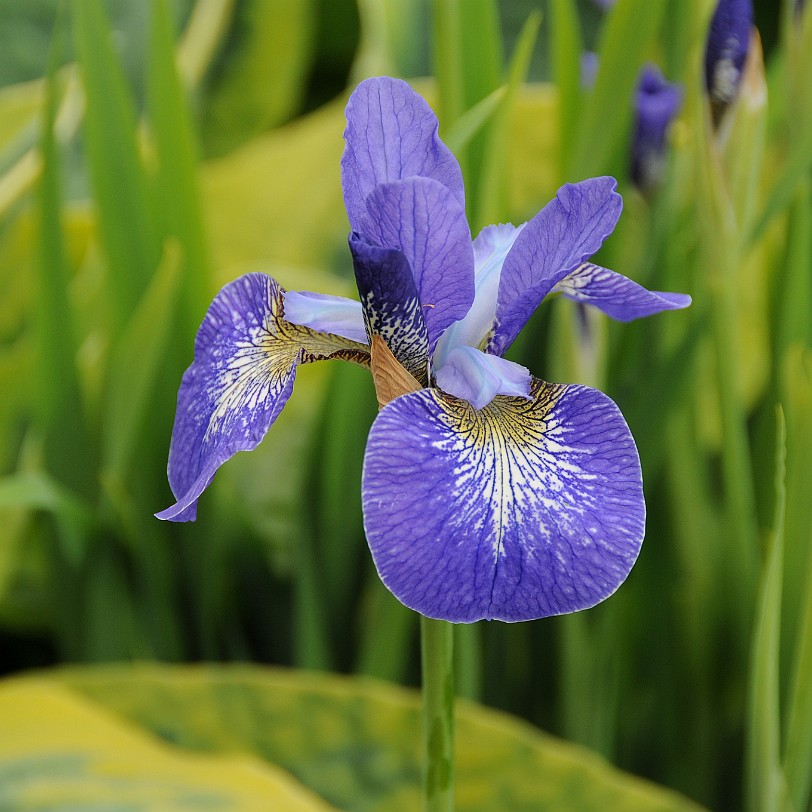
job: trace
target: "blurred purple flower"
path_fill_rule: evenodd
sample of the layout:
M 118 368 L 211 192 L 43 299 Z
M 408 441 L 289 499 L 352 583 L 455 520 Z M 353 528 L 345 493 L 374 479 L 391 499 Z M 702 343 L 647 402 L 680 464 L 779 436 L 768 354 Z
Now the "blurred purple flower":
M 661 178 L 665 162 L 668 130 L 682 103 L 682 92 L 680 86 L 666 81 L 658 67 L 652 64 L 647 64 L 641 69 L 635 95 L 635 120 L 631 156 L 631 178 L 640 189 L 647 190 L 656 185 Z
M 554 200 L 523 226 L 487 226 L 472 243 L 464 211 L 464 189 L 459 164 L 438 136 L 438 121 L 424 100 L 400 79 L 376 78 L 361 83 L 348 101 L 342 173 L 344 199 L 352 230 L 349 240 L 361 302 L 313 293 L 286 292 L 265 274 L 248 274 L 227 285 L 214 299 L 197 336 L 194 361 L 181 382 L 169 461 L 169 481 L 178 502 L 157 516 L 176 521 L 194 520 L 197 501 L 219 466 L 238 451 L 256 447 L 290 397 L 297 364 L 331 357 L 370 364 L 370 344 L 381 341 L 414 379 L 412 390 L 384 404 L 371 429 L 363 462 L 362 501 L 366 535 L 382 581 L 405 604 L 427 616 L 459 622 L 493 619 L 520 621 L 587 608 L 607 597 L 623 582 L 636 559 L 643 538 L 645 511 L 639 460 L 632 436 L 615 403 L 589 387 L 546 383 L 502 356 L 544 297 L 552 292 L 597 307 L 621 322 L 690 304 L 689 296 L 650 292 L 623 276 L 587 261 L 615 226 L 622 206 L 613 178 L 596 178 L 561 187 Z
M 717 117 L 736 97 L 748 49 L 753 20 L 752 0 L 719 0 L 711 22 L 707 41 L 705 59 L 706 86 Z

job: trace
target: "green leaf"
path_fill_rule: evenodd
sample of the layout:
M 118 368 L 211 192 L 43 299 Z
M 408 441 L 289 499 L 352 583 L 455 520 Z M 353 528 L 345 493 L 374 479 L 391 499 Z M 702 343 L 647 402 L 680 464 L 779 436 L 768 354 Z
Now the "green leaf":
M 0 803 L 19 812 L 47 809 L 56 812 L 74 810 L 151 810 L 165 812 L 190 812 L 194 810 L 233 812 L 267 809 L 276 812 L 329 812 L 332 808 L 287 774 L 253 756 L 240 754 L 207 755 L 173 746 L 154 733 L 144 731 L 88 699 L 52 681 L 34 678 L 9 682 L 0 687 Z
M 782 396 L 785 400 L 787 417 L 787 459 L 786 530 L 787 564 L 785 573 L 787 608 L 794 623 L 788 624 L 790 644 L 794 652 L 787 706 L 785 750 L 785 775 L 797 810 L 807 809 L 812 798 L 812 503 L 809 498 L 808 486 L 812 475 L 812 426 L 808 417 L 812 412 L 812 351 L 796 343 L 788 352 L 783 368 Z
M 37 307 L 35 312 L 38 342 L 38 405 L 46 442 L 46 454 L 49 470 L 65 484 L 90 497 L 94 491 L 92 451 L 85 423 L 85 410 L 77 367 L 78 346 L 71 304 L 68 294 L 71 273 L 68 263 L 61 219 L 60 165 L 54 131 L 57 105 L 56 69 L 65 46 L 59 35 L 52 46 L 47 77 L 40 149 L 42 160 L 42 172 L 39 191 L 39 278 Z
M 177 242 L 168 242 L 163 259 L 154 277 L 115 348 L 109 362 L 107 396 L 104 400 L 105 408 L 103 420 L 103 447 L 104 479 L 109 493 L 114 494 L 125 486 L 129 466 L 134 460 L 139 443 L 139 434 L 144 431 L 149 411 L 154 407 L 153 390 L 163 363 L 176 309 L 181 277 L 180 273 L 181 253 Z
M 151 131 L 155 143 L 158 168 L 156 182 L 157 189 L 156 202 L 159 208 L 165 237 L 171 235 L 178 239 L 182 248 L 183 260 L 182 294 L 180 313 L 183 333 L 193 333 L 199 325 L 201 313 L 207 305 L 210 274 L 208 249 L 204 231 L 197 170 L 197 148 L 186 96 L 181 86 L 175 64 L 175 52 L 166 0 L 152 0 L 147 68 L 147 106 Z
M 136 667 L 74 668 L 52 673 L 51 677 L 180 747 L 211 753 L 246 752 L 287 770 L 332 805 L 347 811 L 411 812 L 420 808 L 420 701 L 417 693 L 372 680 L 247 666 L 173 668 L 144 665 Z M 457 812 L 508 810 L 512 812 L 613 812 L 699 812 L 700 807 L 672 792 L 616 770 L 595 754 L 547 735 L 501 713 L 460 701 L 457 708 Z
M 633 91 L 645 53 L 658 28 L 666 4 L 647 0 L 627 0 L 614 5 L 603 26 L 598 47 L 599 67 L 593 90 L 585 99 L 583 112 L 578 123 L 578 130 L 570 164 L 565 174 L 569 181 L 607 173 L 616 154 L 624 149 L 623 139 L 628 136 L 632 114 Z
M 781 753 L 779 675 L 783 558 L 784 547 L 786 431 L 783 413 L 779 407 L 777 411 L 777 423 L 775 478 L 776 504 L 769 549 L 763 568 L 756 612 L 756 623 L 750 664 L 749 707 L 747 723 L 747 755 L 746 770 L 749 808 L 755 812 L 763 810 L 791 810 L 791 805 L 787 796 L 787 788 L 780 760 Z
M 113 50 L 109 27 L 99 0 L 83 0 L 71 5 L 74 21 L 76 48 L 86 93 L 87 105 L 84 129 L 91 177 L 98 216 L 100 237 L 109 262 L 111 297 L 118 324 L 123 325 L 136 306 L 159 260 L 160 248 L 148 197 L 146 178 L 140 161 L 136 140 L 136 115 L 120 62 Z
M 559 93 L 559 128 L 562 147 L 562 171 L 569 163 L 578 117 L 582 104 L 581 61 L 584 49 L 577 9 L 573 0 L 554 0 L 550 5 L 550 44 L 553 79 Z
M 289 119 L 300 107 L 308 71 L 311 64 L 316 21 L 313 0 L 247 0 L 238 4 L 230 34 L 220 59 L 213 67 L 210 83 L 203 100 L 202 131 L 205 151 L 208 155 L 223 155 L 260 133 Z
M 26 473 L 12 474 L 0 479 L 0 512 L 19 509 L 44 511 L 52 515 L 60 531 L 59 535 L 65 557 L 72 565 L 77 565 L 82 560 L 93 524 L 93 516 L 88 506 L 52 479 L 47 473 Z

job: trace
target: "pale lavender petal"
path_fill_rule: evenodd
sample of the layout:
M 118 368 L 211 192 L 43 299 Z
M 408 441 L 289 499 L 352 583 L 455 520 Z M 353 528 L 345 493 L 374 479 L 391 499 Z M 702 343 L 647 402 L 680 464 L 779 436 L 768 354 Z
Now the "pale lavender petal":
M 404 81 L 387 77 L 376 77 L 360 83 L 350 97 L 346 110 L 345 148 L 341 163 L 344 199 L 352 229 L 363 234 L 362 222 L 366 212 L 366 198 L 378 184 L 415 176 L 433 178 L 450 190 L 460 206 L 464 210 L 464 189 L 461 171 L 457 160 L 438 136 L 438 120 L 426 101 Z
M 417 177 L 379 185 L 367 198 L 367 217 L 363 234 L 380 247 L 395 249 L 403 253 L 411 268 L 428 333 L 430 350 L 434 348 L 440 336 L 451 324 L 464 316 L 469 310 L 474 300 L 474 260 L 469 227 L 464 212 L 451 192 L 436 180 Z
M 168 471 L 170 485 L 177 501 L 173 506 L 157 514 L 158 518 L 179 521 L 195 520 L 198 498 L 212 480 L 217 469 L 237 452 L 255 448 L 265 435 L 291 395 L 297 364 L 329 357 L 340 357 L 363 364 L 368 363 L 368 348 L 344 338 L 316 333 L 308 328 L 290 324 L 281 317 L 283 291 L 274 279 L 254 272 L 227 284 L 214 299 L 197 334 L 193 364 L 184 373 L 178 396 L 177 410 L 170 448 Z
M 427 367 L 429 359 L 429 343 L 424 313 L 410 265 L 402 252 L 394 248 L 383 248 L 368 243 L 354 232 L 349 239 L 355 274 L 368 335 L 380 335 L 399 362 L 421 383 L 427 383 Z
M 286 291 L 284 295 L 284 318 L 294 324 L 309 327 L 320 332 L 332 333 L 360 343 L 368 342 L 361 303 L 347 298 L 305 291 Z
M 500 355 L 509 347 L 536 308 L 554 285 L 598 250 L 617 222 L 622 208 L 622 198 L 615 192 L 616 180 L 610 177 L 599 177 L 561 187 L 555 198 L 525 225 L 505 259 L 500 279 L 494 333 L 488 344 L 488 352 Z
M 516 363 L 494 355 L 489 355 L 469 346 L 459 346 L 448 354 L 445 364 L 435 372 L 436 384 L 447 393 L 466 400 L 478 410 L 490 403 L 496 395 L 506 395 L 530 398 L 531 376 L 528 369 Z
M 587 387 L 555 385 L 533 380 L 532 401 L 500 396 L 479 412 L 465 402 L 430 389 L 401 396 L 383 407 L 371 429 L 365 456 L 362 489 L 365 530 L 378 572 L 386 585 L 401 602 L 424 615 L 460 623 L 489 619 L 522 621 L 589 608 L 612 594 L 625 579 L 638 556 L 644 532 L 645 513 L 639 457 L 627 425 L 615 404 L 603 394 Z
M 608 269 L 589 263 L 584 263 L 558 283 L 552 290 L 570 299 L 594 306 L 615 320 L 625 322 L 648 316 L 667 310 L 681 309 L 691 305 L 691 297 L 685 294 L 650 291 L 624 276 Z
M 474 302 L 467 314 L 460 320 L 452 324 L 442 335 L 437 345 L 434 355 L 434 361 L 439 366 L 444 363 L 447 356 L 455 347 L 466 346 L 479 348 L 490 335 L 494 325 L 498 289 L 503 264 L 506 256 L 524 225 L 517 227 L 510 224 L 486 226 L 473 241 L 475 272 L 475 291 Z

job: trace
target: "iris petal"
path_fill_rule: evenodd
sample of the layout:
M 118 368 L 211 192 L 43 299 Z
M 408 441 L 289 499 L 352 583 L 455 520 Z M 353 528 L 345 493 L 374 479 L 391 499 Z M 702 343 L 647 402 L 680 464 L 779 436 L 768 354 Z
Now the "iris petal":
M 464 211 L 450 191 L 438 181 L 428 178 L 415 177 L 404 180 L 379 185 L 367 198 L 367 219 L 364 226 L 364 235 L 381 247 L 394 248 L 402 252 L 411 268 L 427 329 L 431 352 L 444 331 L 468 312 L 474 300 L 474 259 L 469 228 Z
M 561 187 L 555 198 L 525 225 L 509 252 L 502 268 L 496 310 L 496 325 L 487 351 L 500 356 L 509 347 L 536 308 L 554 285 L 597 251 L 616 224 L 622 208 L 622 198 L 615 192 L 616 182 L 612 177 L 599 177 Z
M 338 336 L 317 333 L 307 328 L 291 324 L 282 318 L 283 291 L 275 280 L 263 274 L 255 273 L 243 276 L 225 286 L 211 304 L 196 337 L 194 361 L 184 374 L 178 396 L 178 403 L 170 450 L 168 472 L 170 485 L 177 501 L 173 506 L 157 514 L 158 518 L 179 521 L 195 520 L 198 497 L 212 480 L 217 469 L 236 452 L 256 448 L 291 395 L 297 364 L 337 356 L 363 365 L 369 362 L 368 347 Z
M 428 616 L 462 623 L 490 619 L 521 621 L 588 608 L 607 597 L 623 582 L 635 561 L 643 538 L 645 511 L 638 454 L 627 426 L 615 403 L 598 391 L 581 386 L 552 385 L 534 379 L 530 401 L 500 396 L 479 412 L 463 401 L 429 389 L 401 396 L 382 409 L 372 427 L 367 446 L 363 474 L 363 504 L 366 535 L 381 579 L 402 603 Z
M 457 347 L 449 353 L 445 364 L 435 372 L 436 384 L 447 393 L 466 400 L 477 409 L 481 409 L 493 400 L 496 395 L 508 395 L 528 398 L 530 393 L 531 377 L 528 369 L 518 364 L 498 356 L 486 354 L 469 346 Z
M 352 229 L 361 232 L 366 210 L 366 198 L 378 184 L 413 176 L 433 178 L 450 190 L 460 205 L 464 209 L 464 189 L 461 171 L 457 160 L 438 136 L 438 120 L 426 101 L 404 81 L 387 77 L 377 77 L 361 82 L 351 96 L 346 109 L 345 149 L 341 162 L 344 199 Z
M 285 319 L 293 324 L 309 327 L 313 330 L 335 334 L 360 343 L 367 343 L 367 337 L 361 302 L 342 297 L 305 291 L 286 291 L 284 295 L 284 311 Z
M 485 226 L 473 242 L 475 273 L 475 293 L 473 305 L 464 317 L 450 326 L 440 338 L 434 356 L 435 363 L 439 366 L 444 364 L 448 353 L 460 346 L 479 347 L 490 334 L 494 326 L 497 296 L 502 268 L 505 259 L 523 226 L 516 227 L 511 224 Z
M 409 263 L 402 252 L 393 248 L 383 248 L 368 243 L 356 233 L 352 233 L 349 240 L 353 260 L 355 275 L 369 337 L 378 335 L 382 337 L 400 364 L 421 383 L 427 383 L 427 368 L 429 356 L 429 342 L 423 310 Z
M 617 321 L 627 322 L 666 310 L 681 309 L 690 305 L 691 297 L 685 294 L 650 291 L 624 276 L 618 273 L 591 263 L 584 263 L 558 283 L 552 290 L 570 299 L 594 306 Z

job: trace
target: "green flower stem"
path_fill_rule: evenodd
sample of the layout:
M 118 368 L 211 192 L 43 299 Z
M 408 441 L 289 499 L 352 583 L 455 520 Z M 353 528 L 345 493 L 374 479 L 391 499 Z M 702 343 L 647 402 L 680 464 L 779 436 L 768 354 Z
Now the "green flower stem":
M 423 686 L 424 806 L 425 812 L 452 812 L 454 808 L 454 710 L 453 627 L 450 623 L 421 616 L 421 645 Z

